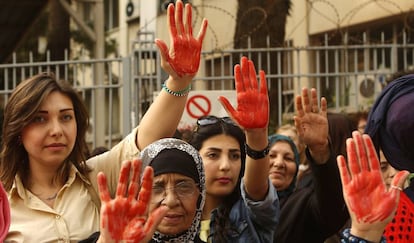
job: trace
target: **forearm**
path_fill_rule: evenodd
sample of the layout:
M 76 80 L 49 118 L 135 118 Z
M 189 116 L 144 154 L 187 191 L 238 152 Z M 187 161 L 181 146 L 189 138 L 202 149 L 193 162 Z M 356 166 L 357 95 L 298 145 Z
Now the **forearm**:
M 245 188 L 247 193 L 251 199 L 258 201 L 263 200 L 267 193 L 269 185 L 268 181 L 269 171 L 269 157 L 267 154 L 264 158 L 258 159 L 254 159 L 247 155 L 246 156 L 246 161 L 244 178 Z M 261 151 L 268 146 L 268 141 L 267 128 L 261 128 L 259 129 L 251 129 L 245 132 L 246 136 L 246 144 L 253 150 L 257 151 Z
M 163 89 L 159 94 L 143 117 L 140 123 L 140 129 L 137 138 L 137 145 L 140 150 L 156 140 L 166 137 L 171 137 L 174 133 L 178 125 L 183 113 L 186 104 L 187 96 L 175 96 L 164 91 Z M 166 83 L 168 88 L 173 91 L 185 90 L 188 86 L 188 82 L 174 81 L 170 76 Z

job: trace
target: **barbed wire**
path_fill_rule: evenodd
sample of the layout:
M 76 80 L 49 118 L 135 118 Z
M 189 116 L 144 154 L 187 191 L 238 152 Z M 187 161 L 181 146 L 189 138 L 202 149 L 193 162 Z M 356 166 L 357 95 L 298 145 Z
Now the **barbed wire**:
M 308 7 L 305 13 L 289 31 L 286 35 L 285 39 L 291 38 L 295 35 L 296 31 L 301 31 L 300 27 L 305 24 L 311 14 L 318 15 L 335 26 L 334 28 L 326 32 L 328 41 L 339 36 L 341 38 L 348 32 L 351 24 L 358 14 L 361 13 L 373 4 L 391 15 L 401 15 L 402 18 L 403 28 L 398 30 L 397 35 L 399 37 L 404 34 L 404 31 L 414 31 L 414 4 L 409 8 L 404 10 L 395 0 L 371 0 L 362 2 L 347 12 L 341 17 L 338 7 L 328 0 L 307 0 Z M 230 21 L 234 21 L 234 27 L 237 28 L 237 24 L 254 12 L 259 12 L 261 17 L 257 24 L 245 33 L 236 39 L 234 38 L 222 40 L 221 41 L 211 21 L 208 27 L 208 31 L 211 35 L 214 43 L 213 50 L 221 50 L 232 47 L 235 42 L 247 38 L 252 35 L 264 25 L 268 16 L 266 9 L 256 6 L 249 8 L 241 15 L 241 19 L 237 20 L 233 13 L 219 6 L 208 4 L 202 4 L 200 5 L 193 5 L 193 26 L 207 16 L 202 16 L 202 10 L 207 9 L 216 11 L 220 14 L 229 17 Z M 356 32 L 349 36 L 347 40 L 351 40 L 355 43 L 365 43 L 361 32 Z M 372 39 L 369 41 L 372 43 L 378 42 L 387 43 L 392 41 L 392 36 L 388 39 L 382 39 L 378 40 Z M 144 29 L 152 22 L 156 20 L 159 16 L 155 16 L 139 29 Z M 327 11 L 326 7 L 331 10 Z M 228 43 L 220 43 L 225 41 Z

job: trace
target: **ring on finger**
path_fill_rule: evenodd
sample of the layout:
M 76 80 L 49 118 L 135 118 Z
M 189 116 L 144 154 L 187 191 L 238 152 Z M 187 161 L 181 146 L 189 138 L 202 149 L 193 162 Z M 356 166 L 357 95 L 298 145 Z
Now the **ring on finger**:
M 402 191 L 404 190 L 400 187 L 393 185 L 390 186 L 391 189 L 394 189 Z

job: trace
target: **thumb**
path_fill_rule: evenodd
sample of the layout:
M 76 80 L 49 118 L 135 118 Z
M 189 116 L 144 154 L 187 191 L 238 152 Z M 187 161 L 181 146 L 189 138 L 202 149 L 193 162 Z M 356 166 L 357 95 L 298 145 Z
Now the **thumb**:
M 390 188 L 392 195 L 398 197 L 399 199 L 399 193 L 403 190 L 404 184 L 409 174 L 409 172 L 407 171 L 401 171 L 397 173 L 392 180 Z
M 167 46 L 165 42 L 159 39 L 155 39 L 155 43 L 160 51 L 161 56 L 162 60 L 166 61 L 167 63 L 170 58 L 169 55 L 169 51 Z
M 237 119 L 237 112 L 233 107 L 227 98 L 223 96 L 219 96 L 218 99 L 220 103 L 221 103 L 223 107 L 226 111 L 229 116 L 230 117 L 235 121 L 238 123 L 240 122 Z
M 149 241 L 159 225 L 163 218 L 166 214 L 168 210 L 168 207 L 164 206 L 160 206 L 151 213 L 145 224 L 144 228 L 144 232 L 146 236 L 145 239 L 145 241 Z

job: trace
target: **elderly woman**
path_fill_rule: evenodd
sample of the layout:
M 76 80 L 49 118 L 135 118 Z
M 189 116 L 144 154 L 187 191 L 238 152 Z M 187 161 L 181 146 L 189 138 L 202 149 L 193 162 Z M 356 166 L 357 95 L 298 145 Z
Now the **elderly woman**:
M 167 138 L 156 141 L 144 149 L 141 154 L 142 164 L 136 159 L 132 164 L 128 161 L 123 164 L 120 173 L 116 197 L 111 200 L 107 187 L 105 174 L 101 173 L 98 178 L 99 189 L 102 203 L 101 214 L 101 233 L 95 234 L 83 242 L 95 242 L 99 236 L 98 242 L 117 242 L 121 241 L 134 242 L 201 242 L 198 235 L 202 211 L 205 200 L 205 179 L 202 161 L 197 150 L 186 142 L 173 138 Z M 139 173 L 141 166 L 145 168 L 140 185 Z M 129 187 L 127 183 L 131 168 L 133 172 Z M 147 211 L 150 213 L 147 218 Z

